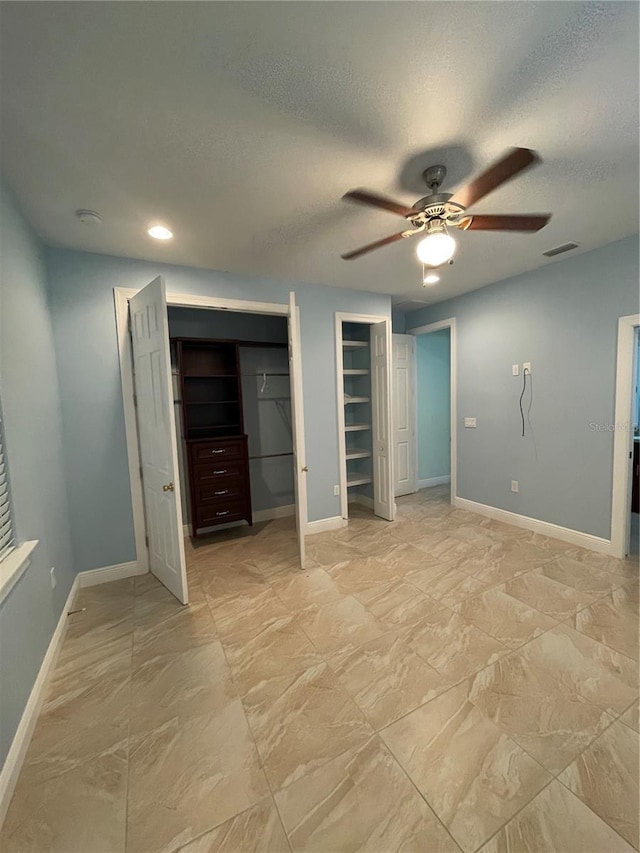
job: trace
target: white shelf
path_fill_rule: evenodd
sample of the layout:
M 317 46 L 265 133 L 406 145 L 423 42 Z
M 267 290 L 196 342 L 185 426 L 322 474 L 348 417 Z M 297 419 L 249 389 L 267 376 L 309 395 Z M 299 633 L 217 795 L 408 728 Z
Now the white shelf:
M 353 403 L 366 403 L 370 402 L 370 397 L 354 396 L 353 397 L 345 398 L 343 403 L 346 405 Z
M 369 346 L 369 343 L 365 341 L 349 340 L 343 339 L 342 344 L 344 348 L 360 348 Z
M 369 369 L 356 369 L 353 368 L 349 369 L 344 369 L 343 371 L 344 375 L 348 376 L 365 375 L 369 375 L 370 372 Z
M 354 423 L 350 424 L 345 424 L 345 432 L 362 431 L 371 429 L 371 424 L 363 423 Z
M 368 484 L 372 482 L 372 476 L 355 476 L 347 479 L 347 488 Z
M 368 458 L 372 455 L 370 451 L 353 451 L 346 454 L 346 459 L 348 460 L 357 459 Z

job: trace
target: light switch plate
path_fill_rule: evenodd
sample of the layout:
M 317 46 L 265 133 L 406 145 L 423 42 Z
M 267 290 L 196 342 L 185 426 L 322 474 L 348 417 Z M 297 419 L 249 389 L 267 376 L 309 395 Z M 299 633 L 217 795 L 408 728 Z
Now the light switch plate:
M 465 417 L 465 423 L 464 421 L 465 428 L 476 428 L 477 426 L 477 419 L 474 417 Z
M 511 481 L 511 491 L 515 493 L 519 493 L 519 482 L 517 481 Z

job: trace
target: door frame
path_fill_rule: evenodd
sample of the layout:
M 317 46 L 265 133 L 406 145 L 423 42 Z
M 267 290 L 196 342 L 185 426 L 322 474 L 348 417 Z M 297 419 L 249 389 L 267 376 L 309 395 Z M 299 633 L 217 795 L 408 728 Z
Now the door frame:
M 334 322 L 336 353 L 336 380 L 339 472 L 340 498 L 341 516 L 345 524 L 348 519 L 348 494 L 346 478 L 345 410 L 344 405 L 343 358 L 342 335 L 342 322 L 350 322 L 372 325 L 385 322 L 387 353 L 386 375 L 387 373 L 388 398 L 385 414 L 387 434 L 391 443 L 392 415 L 391 403 L 392 389 L 392 331 L 391 320 L 389 316 L 335 312 Z M 390 450 L 389 506 L 395 508 L 393 464 L 393 452 Z
M 414 437 L 414 450 L 412 463 L 413 469 L 413 479 L 412 486 L 415 482 L 415 489 L 404 494 L 415 494 L 419 489 L 418 466 L 418 421 L 417 398 L 417 349 L 414 342 L 411 361 L 412 379 L 412 386 L 410 390 L 412 399 L 411 405 L 413 412 L 412 425 Z M 416 337 L 405 333 L 392 333 L 392 344 L 395 337 Z M 395 367 L 392 353 L 392 369 L 395 381 L 396 376 Z M 393 406 L 394 420 L 396 415 L 395 404 Z M 394 482 L 394 494 L 396 484 Z M 397 498 L 402 495 L 396 495 Z
M 140 457 L 138 431 L 134 399 L 133 367 L 131 343 L 129 332 L 129 300 L 142 288 L 113 287 L 118 348 L 130 486 L 131 492 L 137 565 L 142 573 L 150 570 L 146 540 L 146 526 L 142 485 L 140 474 Z M 283 316 L 289 318 L 289 304 L 261 302 L 167 292 L 167 306 L 224 310 L 242 313 Z M 305 506 L 305 532 L 308 525 L 307 510 Z M 301 360 L 301 351 L 296 354 Z
M 450 332 L 450 466 L 451 478 L 450 501 L 453 505 L 457 497 L 457 397 L 457 340 L 456 317 L 446 319 L 406 330 L 406 334 L 416 336 L 427 334 L 448 328 Z M 416 458 L 418 451 L 418 441 L 416 436 Z M 418 409 L 416 393 L 416 413 Z M 417 471 L 418 458 L 415 462 Z M 417 368 L 415 374 L 417 382 Z
M 630 541 L 632 470 L 629 454 L 633 449 L 633 416 L 632 412 L 634 396 L 633 380 L 636 354 L 635 345 L 636 328 L 640 326 L 640 314 L 619 317 L 618 323 L 614 420 L 613 472 L 612 481 L 611 540 L 611 552 L 614 557 L 623 558 L 627 555 Z

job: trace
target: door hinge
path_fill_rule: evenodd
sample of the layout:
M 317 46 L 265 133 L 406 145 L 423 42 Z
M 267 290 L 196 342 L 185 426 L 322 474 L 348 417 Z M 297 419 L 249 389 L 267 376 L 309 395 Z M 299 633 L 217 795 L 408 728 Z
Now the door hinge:
M 142 480 L 143 477 L 143 469 L 141 465 L 139 468 L 139 475 Z
M 137 395 L 135 392 L 133 395 L 133 401 L 134 407 L 138 408 L 137 407 L 138 403 Z
M 145 544 L 148 549 L 149 546 L 149 539 L 148 534 L 145 534 Z

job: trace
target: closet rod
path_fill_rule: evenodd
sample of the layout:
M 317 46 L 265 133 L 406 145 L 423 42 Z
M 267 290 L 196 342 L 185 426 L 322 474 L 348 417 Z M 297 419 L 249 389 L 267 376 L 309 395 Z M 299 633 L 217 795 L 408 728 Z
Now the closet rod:
M 249 456 L 249 460 L 253 460 L 273 458 L 278 457 L 293 456 L 293 452 L 285 452 L 283 453 L 267 454 L 263 455 L 253 456 Z

